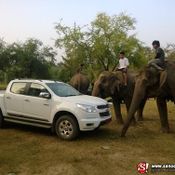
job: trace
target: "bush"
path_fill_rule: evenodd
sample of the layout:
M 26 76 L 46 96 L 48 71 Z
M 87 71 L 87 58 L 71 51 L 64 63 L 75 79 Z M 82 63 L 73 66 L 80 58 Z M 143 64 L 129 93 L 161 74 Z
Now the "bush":
M 0 90 L 5 90 L 7 86 L 6 84 L 0 84 Z

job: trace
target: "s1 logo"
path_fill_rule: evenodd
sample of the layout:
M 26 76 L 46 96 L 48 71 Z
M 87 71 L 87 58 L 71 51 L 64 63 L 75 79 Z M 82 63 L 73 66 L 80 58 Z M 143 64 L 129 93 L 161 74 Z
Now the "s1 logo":
M 141 162 L 137 165 L 137 169 L 140 174 L 144 174 L 148 172 L 148 168 L 149 164 L 145 162 Z

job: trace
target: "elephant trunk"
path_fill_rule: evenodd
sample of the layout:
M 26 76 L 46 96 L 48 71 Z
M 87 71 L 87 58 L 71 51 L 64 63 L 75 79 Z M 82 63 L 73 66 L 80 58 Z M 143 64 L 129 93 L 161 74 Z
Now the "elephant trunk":
M 142 83 L 139 79 L 139 81 L 137 81 L 135 87 L 133 96 L 132 100 L 128 114 L 128 117 L 122 129 L 121 133 L 121 137 L 124 137 L 130 125 L 130 124 L 134 117 L 134 115 L 138 109 L 141 103 L 145 96 L 145 87 L 143 85 L 143 81 Z
M 92 93 L 92 96 L 100 97 L 100 90 L 99 83 L 97 82 L 95 82 Z

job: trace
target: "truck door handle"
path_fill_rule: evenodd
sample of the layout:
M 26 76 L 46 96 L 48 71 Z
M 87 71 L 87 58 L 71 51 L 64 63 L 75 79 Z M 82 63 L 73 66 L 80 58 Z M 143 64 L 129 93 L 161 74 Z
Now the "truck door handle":
M 44 106 L 49 106 L 49 104 L 47 103 L 45 103 Z
M 11 99 L 11 97 L 7 96 L 6 99 Z
M 30 102 L 31 101 L 27 99 L 23 100 L 26 102 Z

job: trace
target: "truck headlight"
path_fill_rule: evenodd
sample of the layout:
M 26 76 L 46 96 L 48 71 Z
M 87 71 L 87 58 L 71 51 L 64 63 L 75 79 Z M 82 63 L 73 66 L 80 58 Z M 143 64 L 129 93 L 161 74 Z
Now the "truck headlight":
M 97 112 L 96 107 L 91 105 L 81 104 L 77 104 L 77 107 L 89 113 L 93 113 Z

